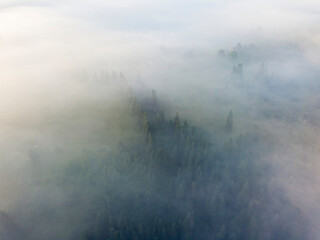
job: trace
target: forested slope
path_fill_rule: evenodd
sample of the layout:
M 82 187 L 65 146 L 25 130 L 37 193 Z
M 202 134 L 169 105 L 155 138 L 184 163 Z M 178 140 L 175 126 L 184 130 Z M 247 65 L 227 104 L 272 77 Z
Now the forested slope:
M 116 148 L 107 154 L 103 153 L 89 154 L 81 160 L 74 160 L 58 171 L 58 177 L 49 180 L 50 184 L 54 183 L 69 196 L 67 213 L 60 213 L 67 216 L 76 215 L 79 228 L 73 235 L 73 239 L 101 240 L 112 239 L 224 239 L 282 239 L 307 239 L 307 230 L 303 218 L 298 209 L 291 205 L 279 187 L 269 185 L 273 170 L 262 158 L 264 154 L 272 149 L 272 141 L 258 130 L 254 130 L 227 141 L 221 145 L 214 145 L 206 133 L 205 129 L 199 129 L 182 120 L 177 113 L 173 119 L 166 119 L 154 92 L 152 98 L 139 100 L 133 96 L 130 100 L 130 111 L 127 115 L 135 121 L 139 135 L 130 141 L 121 141 Z M 226 137 L 230 129 L 230 125 L 226 131 Z M 224 141 L 216 138 L 214 142 Z M 49 209 L 44 203 L 43 209 Z

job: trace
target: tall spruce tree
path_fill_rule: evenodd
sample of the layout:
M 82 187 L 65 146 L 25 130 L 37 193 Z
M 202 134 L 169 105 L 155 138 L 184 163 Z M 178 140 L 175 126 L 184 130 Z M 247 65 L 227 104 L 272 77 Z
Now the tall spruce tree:
M 225 128 L 226 132 L 231 132 L 233 129 L 233 114 L 232 110 L 231 110 L 228 115 L 226 122 L 226 124 Z

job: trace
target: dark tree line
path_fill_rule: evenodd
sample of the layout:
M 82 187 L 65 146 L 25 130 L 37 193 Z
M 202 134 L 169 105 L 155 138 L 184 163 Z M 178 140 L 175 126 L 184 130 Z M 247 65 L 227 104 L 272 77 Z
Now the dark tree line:
M 297 209 L 288 202 L 280 189 L 271 188 L 269 184 L 271 170 L 260 158 L 270 147 L 261 134 L 252 132 L 227 141 L 222 148 L 216 147 L 202 134 L 203 130 L 198 129 L 180 118 L 178 112 L 173 119 L 167 119 L 160 107 L 154 91 L 151 100 L 142 102 L 133 97 L 130 102 L 130 116 L 135 119 L 140 136 L 134 141 L 119 143 L 117 149 L 105 156 L 89 156 L 83 160 L 70 163 L 59 177 L 59 181 L 64 187 L 73 191 L 76 199 L 86 199 L 88 207 L 84 209 L 87 223 L 80 236 L 76 236 L 75 239 L 97 240 L 129 239 L 136 240 L 186 240 L 190 239 L 245 240 L 260 240 L 306 239 L 307 235 L 303 218 Z M 231 132 L 233 121 L 231 111 L 226 122 L 226 130 Z

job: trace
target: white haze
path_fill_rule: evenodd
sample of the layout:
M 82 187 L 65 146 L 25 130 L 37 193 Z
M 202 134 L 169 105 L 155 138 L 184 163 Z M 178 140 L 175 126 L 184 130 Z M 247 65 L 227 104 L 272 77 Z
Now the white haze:
M 77 79 L 84 71 L 91 76 L 101 70 L 123 72 L 132 86 L 139 86 L 136 80 L 138 75 L 147 87 L 158 89 L 160 95 L 177 99 L 177 108 L 186 109 L 181 114 L 205 127 L 214 114 L 226 114 L 230 108 L 235 108 L 238 124 L 246 129 L 257 123 L 275 135 L 279 148 L 268 157 L 278 170 L 278 177 L 274 181 L 284 186 L 294 205 L 300 208 L 312 221 L 312 230 L 320 236 L 317 228 L 320 224 L 319 136 L 319 97 L 313 86 L 318 86 L 320 63 L 320 2 L 316 0 L 263 0 L 228 0 L 224 1 L 194 0 L 162 1 L 132 0 L 104 1 L 92 0 L 46 1 L 0 0 L 0 132 L 1 136 L 0 187 L 0 209 L 6 209 L 18 197 L 25 187 L 23 172 L 27 158 L 26 142 L 36 148 L 35 138 L 47 147 L 56 141 L 50 130 L 39 127 L 44 117 L 49 117 L 81 101 L 93 99 L 89 92 L 78 84 Z M 237 86 L 229 82 L 229 68 L 219 62 L 217 55 L 219 48 L 230 49 L 239 42 L 243 45 L 255 44 L 260 52 L 244 67 L 249 89 L 239 90 Z M 259 105 L 251 101 L 250 95 L 271 97 L 279 105 L 303 115 L 312 115 L 314 122 L 305 121 L 302 116 L 298 122 L 290 124 L 280 121 L 264 119 L 259 114 Z M 292 91 L 287 94 L 267 92 L 251 78 L 265 60 L 268 64 L 269 71 L 284 82 L 295 82 L 299 102 L 292 102 Z M 213 94 L 225 99 L 227 107 L 212 106 Z M 179 99 L 186 102 L 188 106 L 179 103 Z

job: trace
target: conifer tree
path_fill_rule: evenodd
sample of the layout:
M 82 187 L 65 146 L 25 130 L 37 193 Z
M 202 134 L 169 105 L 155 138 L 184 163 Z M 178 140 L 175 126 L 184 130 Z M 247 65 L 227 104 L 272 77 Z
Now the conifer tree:
M 228 132 L 231 132 L 233 129 L 233 115 L 232 110 L 231 110 L 228 115 L 226 122 L 225 130 Z
M 174 126 L 176 129 L 180 129 L 181 124 L 180 123 L 180 119 L 179 114 L 177 111 L 174 119 L 174 123 L 173 121 L 174 125 Z

